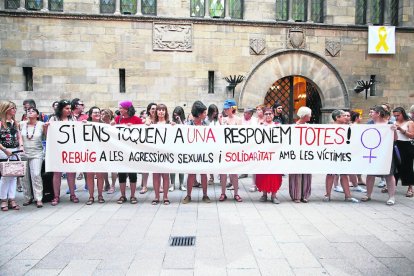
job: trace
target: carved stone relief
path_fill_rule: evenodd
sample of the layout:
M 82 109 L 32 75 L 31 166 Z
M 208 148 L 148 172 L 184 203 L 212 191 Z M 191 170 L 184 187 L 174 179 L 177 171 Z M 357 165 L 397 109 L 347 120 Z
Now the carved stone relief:
M 325 43 L 325 55 L 327 56 L 336 57 L 340 55 L 341 45 L 342 44 L 338 41 L 334 41 L 326 40 Z
M 192 24 L 179 24 L 157 23 L 153 23 L 153 51 L 186 51 L 191 52 L 193 49 L 192 29 Z
M 266 43 L 264 38 L 263 37 L 259 37 L 257 38 L 250 38 L 249 41 L 249 46 L 250 54 L 253 55 L 264 55 L 265 53 Z
M 295 28 L 290 28 L 287 33 L 287 48 L 300 49 L 304 49 L 305 47 L 305 34 L 303 29 L 298 27 L 293 27 Z

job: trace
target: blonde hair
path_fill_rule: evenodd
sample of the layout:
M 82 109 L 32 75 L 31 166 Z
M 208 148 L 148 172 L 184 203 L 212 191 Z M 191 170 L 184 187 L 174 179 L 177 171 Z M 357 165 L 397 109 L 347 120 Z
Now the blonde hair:
M 7 122 L 7 111 L 11 109 L 12 108 L 16 108 L 16 104 L 14 102 L 8 101 L 3 101 L 1 102 L 0 103 L 0 112 L 1 128 L 6 127 L 7 127 L 6 120 Z M 15 120 L 16 122 L 14 114 L 12 118 L 14 122 Z

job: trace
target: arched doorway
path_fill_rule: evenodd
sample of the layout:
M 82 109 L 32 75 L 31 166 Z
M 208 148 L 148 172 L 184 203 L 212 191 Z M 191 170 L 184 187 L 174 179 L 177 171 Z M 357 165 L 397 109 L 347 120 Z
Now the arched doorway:
M 271 53 L 259 60 L 246 75 L 246 79 L 241 88 L 238 101 L 240 107 L 247 107 L 256 106 L 264 101 L 269 89 L 276 81 L 292 76 L 299 76 L 304 78 L 317 89 L 321 103 L 320 114 L 320 123 L 327 123 L 331 120 L 330 115 L 333 109 L 350 109 L 350 101 L 346 85 L 335 66 L 322 56 L 311 51 L 299 49 L 290 49 L 288 50 L 278 50 Z
M 264 105 L 271 106 L 276 102 L 282 104 L 284 109 L 284 114 L 289 118 L 289 123 L 293 123 L 297 119 L 295 115 L 301 106 L 308 106 L 312 111 L 312 117 L 310 123 L 321 123 L 321 111 L 322 105 L 320 96 L 316 87 L 310 80 L 300 76 L 289 76 L 280 79 L 273 83 L 269 88 L 264 99 Z

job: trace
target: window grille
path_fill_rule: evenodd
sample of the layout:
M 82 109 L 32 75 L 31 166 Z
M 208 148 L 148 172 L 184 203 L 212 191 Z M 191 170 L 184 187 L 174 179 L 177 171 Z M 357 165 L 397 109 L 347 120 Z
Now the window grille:
M 307 19 L 307 0 L 292 0 L 292 19 L 296 22 L 305 22 Z
M 213 94 L 214 92 L 214 71 L 208 71 L 208 92 L 209 94 Z
M 390 4 L 391 12 L 390 11 L 391 19 L 391 25 L 394 26 L 398 26 L 399 22 L 398 18 L 399 14 L 399 0 L 391 0 L 391 6 Z
M 224 18 L 225 14 L 225 1 L 223 0 L 209 0 L 209 13 L 210 17 L 215 18 Z
M 25 91 L 33 91 L 33 68 L 31 67 L 23 67 L 23 73 L 25 77 Z
M 137 10 L 137 0 L 121 0 L 120 3 L 121 13 L 124 14 L 136 14 Z
M 5 9 L 18 9 L 20 6 L 20 1 L 18 0 L 6 0 L 5 3 Z
M 242 0 L 229 0 L 230 6 L 230 11 L 229 9 L 230 15 L 230 17 L 236 19 L 243 19 L 243 7 L 244 1 Z
M 205 13 L 204 0 L 191 0 L 190 5 L 190 16 L 193 17 L 204 17 Z
M 287 21 L 288 19 L 289 0 L 276 0 L 276 20 L 281 21 Z
M 312 0 L 311 11 L 311 18 L 313 22 L 318 23 L 323 23 L 323 15 L 324 17 L 323 11 L 324 1 L 322 0 Z M 307 0 L 309 1 L 311 0 Z
M 371 23 L 374 25 L 383 25 L 384 21 L 384 0 L 371 0 L 372 5 L 371 8 Z
M 155 0 L 141 0 L 142 14 L 145 15 L 156 15 L 157 1 Z
M 49 1 L 48 7 L 49 11 L 63 11 L 63 0 L 49 0 L 48 3 Z
M 356 22 L 354 23 L 362 25 L 366 24 L 367 3 L 367 0 L 356 0 Z
M 43 0 L 26 0 L 26 9 L 29 10 L 41 10 L 43 7 Z
M 115 0 L 100 0 L 100 12 L 102 13 L 106 13 L 113 14 L 115 11 Z

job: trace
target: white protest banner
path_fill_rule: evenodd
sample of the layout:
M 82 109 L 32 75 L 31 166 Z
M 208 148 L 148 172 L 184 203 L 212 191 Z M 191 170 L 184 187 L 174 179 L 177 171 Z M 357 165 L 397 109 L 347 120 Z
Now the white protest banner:
M 178 125 L 173 126 L 167 125 L 135 125 L 131 126 L 121 125 L 112 126 L 104 124 L 73 122 L 51 122 L 48 130 L 46 154 L 46 170 L 60 172 L 137 172 L 192 173 L 231 173 L 235 174 L 248 173 L 256 174 L 271 173 L 291 173 L 382 174 L 389 174 L 393 147 L 393 132 L 390 125 L 283 125 L 261 126 L 223 126 L 201 127 Z
M 368 33 L 368 54 L 395 54 L 395 26 L 369 26 Z

